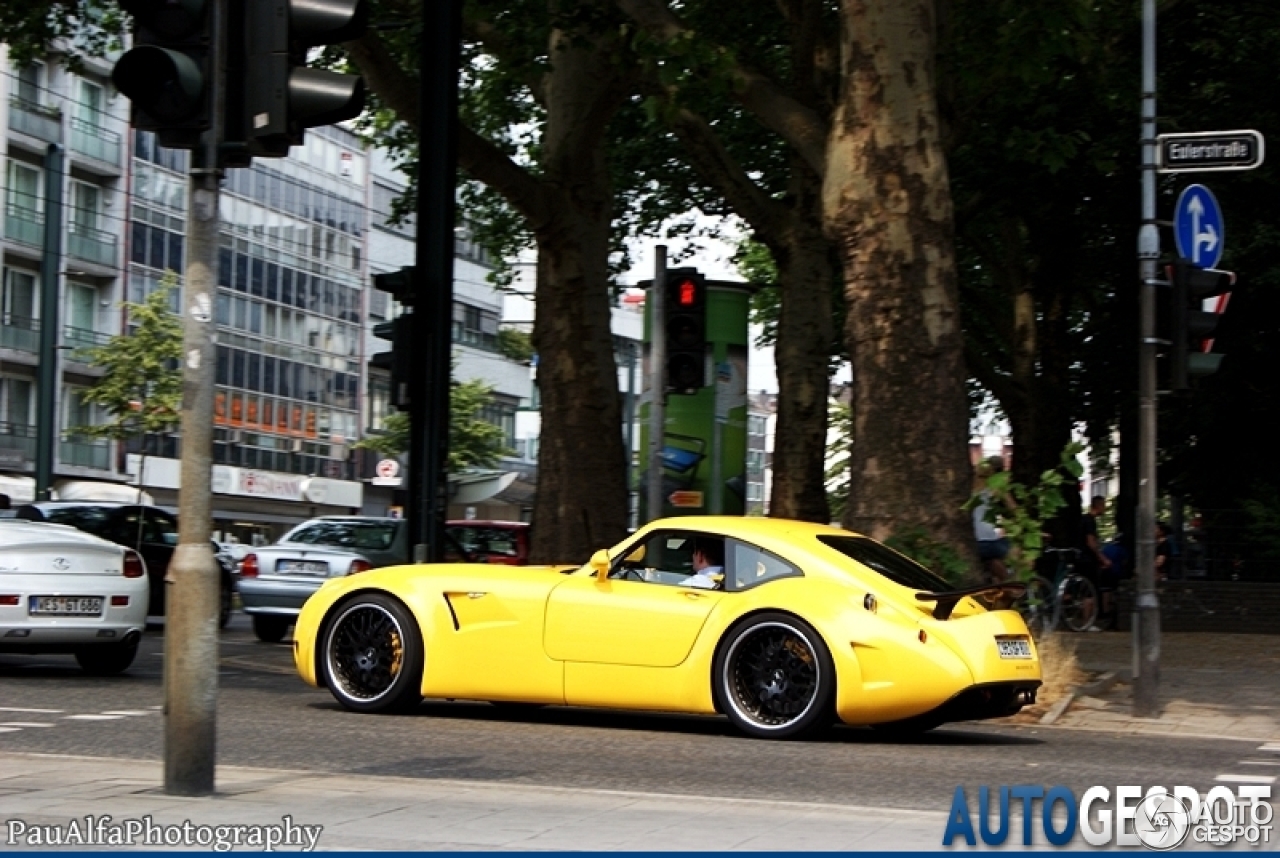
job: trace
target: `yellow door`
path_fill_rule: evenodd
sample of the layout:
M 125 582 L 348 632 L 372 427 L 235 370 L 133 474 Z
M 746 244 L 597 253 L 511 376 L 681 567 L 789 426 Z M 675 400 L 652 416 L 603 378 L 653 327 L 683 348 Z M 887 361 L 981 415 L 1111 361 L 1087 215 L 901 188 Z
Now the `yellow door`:
M 552 590 L 547 606 L 544 646 L 549 657 L 562 661 L 657 667 L 675 667 L 687 657 L 712 608 L 726 594 L 718 591 L 647 582 L 611 579 L 602 581 L 595 577 L 571 576 Z

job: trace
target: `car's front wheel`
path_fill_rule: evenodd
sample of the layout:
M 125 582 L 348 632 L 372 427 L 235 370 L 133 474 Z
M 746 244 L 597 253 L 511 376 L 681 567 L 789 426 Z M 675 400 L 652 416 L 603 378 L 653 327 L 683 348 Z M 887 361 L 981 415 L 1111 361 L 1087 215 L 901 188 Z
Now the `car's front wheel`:
M 404 711 L 417 705 L 422 699 L 420 688 L 424 659 L 422 638 L 414 618 L 403 604 L 384 594 L 366 592 L 339 606 L 320 634 L 320 657 L 323 680 L 339 703 L 353 711 L 378 713 Z
M 75 651 L 75 658 L 83 670 L 91 675 L 106 676 L 119 674 L 129 668 L 135 659 L 138 647 L 137 642 L 130 644 L 115 644 L 84 648 Z
M 799 737 L 830 725 L 834 718 L 833 705 L 835 686 L 834 666 L 828 649 L 818 633 L 806 623 L 787 614 L 770 612 L 750 617 L 731 629 L 722 642 L 714 662 L 713 673 L 716 694 L 721 709 L 738 728 L 750 735 L 763 738 L 790 738 Z
M 254 614 L 253 619 L 253 630 L 259 640 L 269 643 L 277 643 L 283 640 L 288 632 L 291 621 L 288 617 L 266 614 Z

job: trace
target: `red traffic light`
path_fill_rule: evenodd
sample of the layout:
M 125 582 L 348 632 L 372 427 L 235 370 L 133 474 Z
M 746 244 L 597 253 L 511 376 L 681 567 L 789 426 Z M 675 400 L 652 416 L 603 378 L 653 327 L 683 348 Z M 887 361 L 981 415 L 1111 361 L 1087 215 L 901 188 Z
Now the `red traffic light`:
M 686 278 L 679 283 L 677 289 L 677 298 L 679 306 L 684 307 L 694 307 L 697 303 L 698 296 L 697 292 L 698 286 L 694 280 Z

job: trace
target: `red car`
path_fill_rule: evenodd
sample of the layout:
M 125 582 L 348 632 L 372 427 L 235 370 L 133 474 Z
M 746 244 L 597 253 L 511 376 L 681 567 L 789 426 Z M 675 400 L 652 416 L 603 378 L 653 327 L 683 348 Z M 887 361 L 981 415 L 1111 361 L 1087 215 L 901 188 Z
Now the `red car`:
M 455 520 L 446 522 L 446 532 L 468 556 L 470 562 L 506 565 L 526 565 L 528 561 L 530 542 L 529 524 L 524 522 L 483 520 Z M 464 560 L 451 545 L 446 550 L 446 561 L 455 562 Z

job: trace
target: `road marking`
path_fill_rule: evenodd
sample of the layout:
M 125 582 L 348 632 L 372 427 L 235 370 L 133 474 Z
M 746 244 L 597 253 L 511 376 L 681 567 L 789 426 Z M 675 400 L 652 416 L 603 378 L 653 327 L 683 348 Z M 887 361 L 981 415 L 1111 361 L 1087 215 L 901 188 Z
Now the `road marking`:
M 7 712 L 17 712 L 39 714 L 60 714 L 66 710 L 31 708 L 7 707 L 0 707 L 0 711 Z
M 55 726 L 54 724 L 46 722 L 2 722 L 0 727 L 21 728 L 45 728 Z
M 124 718 L 124 715 L 94 714 L 79 714 L 75 715 L 65 716 L 65 720 L 82 720 L 87 721 L 110 720 L 119 720 Z
M 1272 766 L 1280 766 L 1280 761 L 1265 761 L 1243 760 L 1238 764 L 1245 765 Z
M 109 710 L 103 712 L 102 715 L 123 716 L 144 716 L 154 714 L 152 711 L 142 710 Z
M 1274 784 L 1277 778 L 1274 776 L 1258 775 L 1234 774 L 1222 774 L 1215 777 L 1215 780 L 1221 782 L 1249 783 L 1262 784 Z
M 6 726 L 4 727 L 0 727 L 0 733 L 3 733 L 20 731 L 23 728 L 15 727 L 10 727 Z
M 1280 742 L 1269 742 L 1262 745 L 1257 750 L 1265 751 L 1280 752 Z

